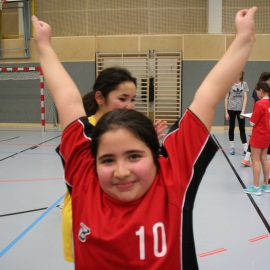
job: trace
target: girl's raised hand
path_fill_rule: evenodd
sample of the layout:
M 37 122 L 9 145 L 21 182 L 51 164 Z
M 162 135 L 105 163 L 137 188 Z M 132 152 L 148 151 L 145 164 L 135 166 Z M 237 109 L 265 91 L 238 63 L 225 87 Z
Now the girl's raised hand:
M 237 35 L 242 35 L 240 36 L 245 37 L 248 39 L 253 42 L 255 41 L 255 19 L 254 21 L 256 10 L 257 12 L 257 7 L 252 7 L 252 8 L 241 10 L 237 12 L 235 19 L 236 31 Z
M 155 129 L 159 140 L 161 140 L 166 136 L 166 132 L 165 132 L 168 127 L 167 122 L 164 120 L 156 120 L 154 124 L 154 127 Z
M 39 20 L 34 14 L 32 17 L 32 21 L 34 28 L 34 38 L 38 49 L 40 54 L 42 51 L 42 47 L 45 46 L 50 46 L 51 39 L 51 35 L 52 31 L 50 25 L 44 22 Z

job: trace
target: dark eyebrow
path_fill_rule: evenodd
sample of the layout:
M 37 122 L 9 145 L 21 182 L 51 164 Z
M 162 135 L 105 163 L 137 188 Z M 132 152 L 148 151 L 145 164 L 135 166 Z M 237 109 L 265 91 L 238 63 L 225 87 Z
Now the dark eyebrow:
M 136 150 L 130 150 L 126 152 L 126 154 L 130 154 L 139 153 L 143 153 L 146 151 L 140 150 L 134 149 Z
M 129 95 L 125 93 L 121 94 L 120 96 L 126 97 L 130 97 L 130 95 Z M 136 98 L 135 97 L 137 96 L 135 95 L 133 96 L 132 97 Z
M 141 154 L 145 152 L 146 151 L 134 149 L 132 149 L 127 151 L 124 153 L 129 155 L 130 154 L 139 153 Z M 101 156 L 98 158 L 99 161 L 105 158 L 113 158 L 114 156 L 114 154 L 105 154 Z
M 101 156 L 98 158 L 98 162 L 99 161 L 105 158 L 111 158 L 115 155 L 110 154 L 106 154 Z

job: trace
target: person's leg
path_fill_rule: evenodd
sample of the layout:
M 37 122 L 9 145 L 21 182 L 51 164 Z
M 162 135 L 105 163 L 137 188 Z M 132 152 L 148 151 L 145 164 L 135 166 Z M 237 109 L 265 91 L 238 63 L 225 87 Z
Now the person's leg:
M 240 115 L 241 112 L 237 112 L 237 116 L 239 127 L 241 141 L 242 141 L 244 155 L 247 151 L 247 147 L 248 148 L 246 135 L 245 128 L 245 118 L 242 118 Z
M 252 158 L 253 162 L 253 182 L 254 186 L 259 187 L 259 181 L 261 166 L 260 162 L 261 154 L 261 149 L 257 148 L 251 147 Z
M 270 147 L 269 145 L 267 152 L 267 154 L 269 165 L 270 166 L 270 160 L 269 162 L 270 157 L 269 159 L 270 153 Z M 270 178 L 269 176 L 268 182 L 270 185 Z M 270 169 L 269 167 L 269 172 L 270 170 Z
M 261 195 L 262 193 L 259 183 L 260 171 L 260 163 L 261 149 L 257 148 L 251 147 L 252 160 L 253 164 L 253 186 L 250 186 L 244 189 L 244 192 L 249 194 L 256 195 Z
M 250 161 L 251 153 L 250 144 L 248 144 L 248 147 L 244 158 L 241 163 L 246 167 L 250 167 L 252 166 Z
M 266 192 L 270 192 L 270 185 L 268 184 L 269 178 L 269 162 L 267 156 L 267 147 L 266 149 L 262 149 L 260 158 L 261 160 L 262 167 L 264 179 L 264 182 L 262 186 L 262 190 Z
M 234 136 L 235 122 L 236 115 L 235 111 L 229 110 L 228 109 L 229 119 L 229 131 L 228 131 L 230 146 L 230 154 L 233 155 L 235 154 L 234 140 Z

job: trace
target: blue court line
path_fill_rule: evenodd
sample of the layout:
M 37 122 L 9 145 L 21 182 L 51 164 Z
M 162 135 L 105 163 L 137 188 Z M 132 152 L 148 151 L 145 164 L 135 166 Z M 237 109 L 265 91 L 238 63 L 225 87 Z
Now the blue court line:
M 63 199 L 65 195 L 62 195 L 62 196 L 43 212 L 36 220 L 32 223 L 21 233 L 12 241 L 0 252 L 0 257 L 1 257 L 6 253 L 22 238 L 29 232 L 33 229 L 33 227 L 39 223 L 45 216 L 49 214 L 49 212 L 57 206 Z

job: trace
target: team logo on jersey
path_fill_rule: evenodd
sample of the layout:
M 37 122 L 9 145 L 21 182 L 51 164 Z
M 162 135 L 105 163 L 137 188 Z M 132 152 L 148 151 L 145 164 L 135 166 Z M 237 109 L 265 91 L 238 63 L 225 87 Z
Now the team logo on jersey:
M 78 235 L 78 237 L 81 242 L 85 242 L 87 237 L 87 235 L 88 235 L 91 233 L 91 229 L 87 227 L 84 223 L 80 223 L 80 227 Z

